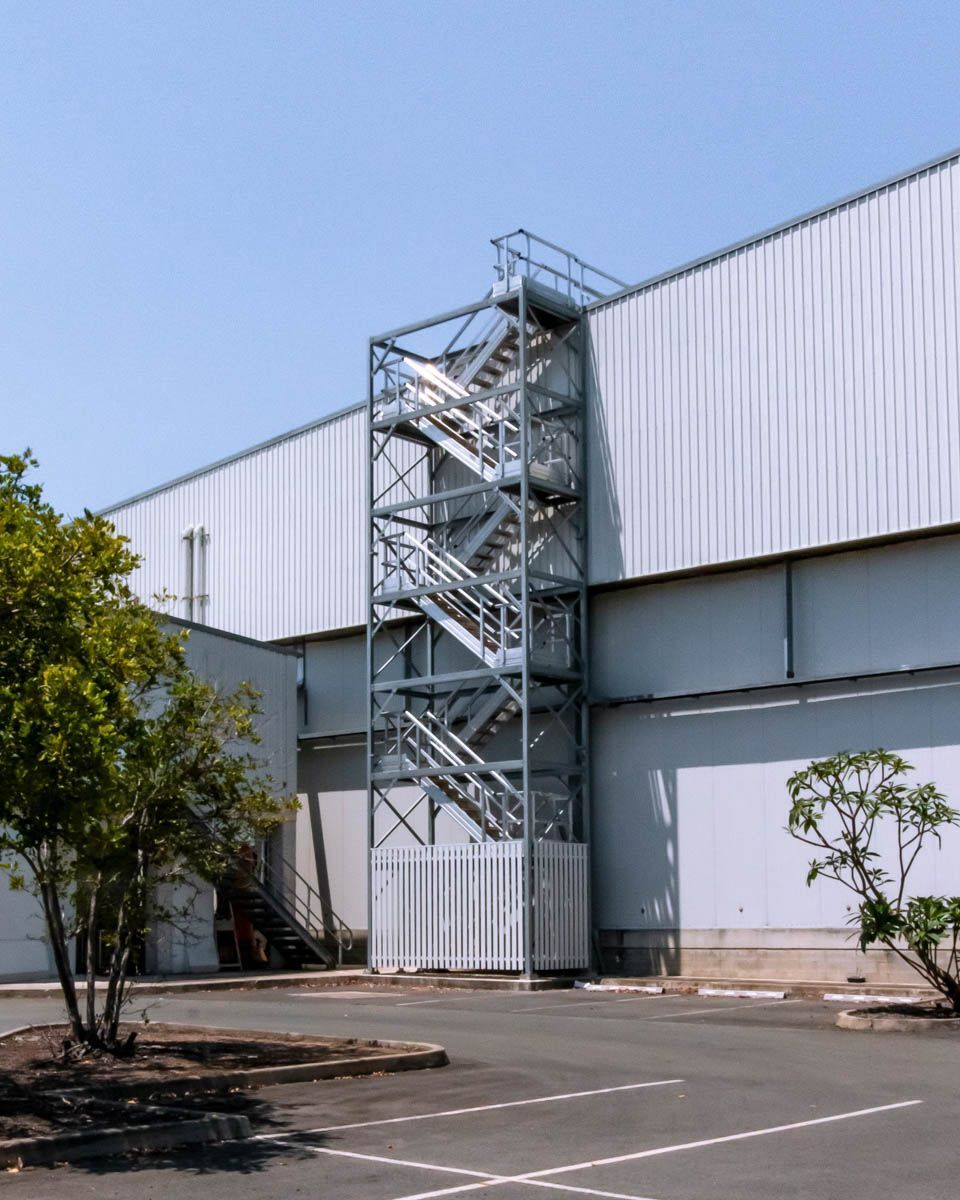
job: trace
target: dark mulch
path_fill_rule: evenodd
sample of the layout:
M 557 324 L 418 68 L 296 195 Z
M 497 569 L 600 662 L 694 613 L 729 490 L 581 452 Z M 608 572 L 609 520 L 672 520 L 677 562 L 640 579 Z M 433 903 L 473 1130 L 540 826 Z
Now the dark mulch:
M 151 1024 L 123 1027 L 122 1036 L 136 1028 L 138 1033 L 133 1057 L 120 1059 L 108 1054 L 93 1054 L 76 1061 L 63 1061 L 62 1050 L 70 1029 L 66 1026 L 34 1029 L 0 1040 L 0 1139 L 47 1134 L 93 1126 L 116 1125 L 162 1119 L 149 1111 L 150 1103 L 174 1103 L 179 1107 L 193 1107 L 204 1102 L 171 1098 L 178 1076 L 214 1075 L 251 1068 L 372 1056 L 383 1052 L 377 1042 L 253 1032 L 235 1033 L 208 1029 Z M 128 1101 L 106 1106 L 98 1105 L 95 1098 L 109 1093 L 110 1085 L 132 1080 L 157 1083 L 149 1102 Z M 88 1098 L 63 1093 L 84 1092 Z M 208 1097 L 218 1089 L 212 1085 Z M 218 1100 L 217 1110 L 226 1107 Z
M 857 1015 L 906 1017 L 960 1021 L 960 1013 L 946 1005 L 935 1003 L 928 1004 L 891 1004 L 875 1006 L 855 1010 Z

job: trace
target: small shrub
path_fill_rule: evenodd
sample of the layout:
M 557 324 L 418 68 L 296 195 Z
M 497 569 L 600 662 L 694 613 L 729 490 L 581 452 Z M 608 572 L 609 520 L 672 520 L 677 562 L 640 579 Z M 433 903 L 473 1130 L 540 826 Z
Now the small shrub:
M 951 808 L 932 782 L 911 787 L 904 780 L 914 770 L 902 757 L 880 749 L 840 755 L 812 762 L 787 781 L 791 802 L 788 829 L 792 836 L 823 854 L 811 861 L 806 884 L 820 878 L 833 879 L 854 893 L 860 904 L 850 920 L 859 927 L 859 948 L 878 944 L 887 947 L 945 997 L 955 1011 L 960 1012 L 960 896 L 909 896 L 907 890 L 909 876 L 924 846 L 941 842 L 941 831 L 947 826 L 960 825 L 960 812 Z M 895 835 L 895 851 L 882 858 L 877 846 L 883 831 L 892 830 Z

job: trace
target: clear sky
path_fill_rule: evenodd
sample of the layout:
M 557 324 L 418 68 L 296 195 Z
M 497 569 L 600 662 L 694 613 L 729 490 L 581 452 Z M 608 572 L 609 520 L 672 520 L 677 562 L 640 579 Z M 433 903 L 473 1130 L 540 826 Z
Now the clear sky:
M 960 5 L 935 3 L 760 3 L 429 2 L 125 2 L 73 4 L 7 1 L 0 9 L 0 450 L 34 447 L 51 500 L 67 512 L 99 507 L 363 398 L 368 335 L 481 297 L 491 281 L 489 237 L 522 225 L 563 244 L 623 279 L 638 280 L 960 146 Z

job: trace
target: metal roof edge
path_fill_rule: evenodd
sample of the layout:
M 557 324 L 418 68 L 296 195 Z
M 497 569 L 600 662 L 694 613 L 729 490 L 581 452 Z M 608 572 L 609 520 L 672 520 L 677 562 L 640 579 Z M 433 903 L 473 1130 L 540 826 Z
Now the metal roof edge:
M 157 485 L 96 511 L 96 516 L 105 516 L 168 490 L 284 442 L 305 434 L 354 412 L 365 409 L 367 403 L 361 402 L 346 406 L 315 420 L 275 436 Z
M 298 656 L 299 652 L 296 647 L 284 645 L 271 641 L 266 641 L 219 628 L 176 616 L 172 614 L 157 613 L 163 621 L 185 629 L 190 632 L 198 632 L 237 642 L 290 657 Z
M 713 262 L 830 213 L 952 161 L 960 158 L 960 147 L 825 204 L 720 248 L 697 257 L 679 266 L 667 269 L 638 283 L 585 305 L 583 311 L 590 312 Z

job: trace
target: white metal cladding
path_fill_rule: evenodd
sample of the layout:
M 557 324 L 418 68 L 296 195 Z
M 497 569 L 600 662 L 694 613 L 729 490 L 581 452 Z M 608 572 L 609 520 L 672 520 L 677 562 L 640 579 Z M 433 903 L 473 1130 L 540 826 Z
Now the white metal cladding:
M 960 161 L 955 157 L 591 309 L 589 514 L 590 580 L 593 585 L 960 521 Z M 361 626 L 365 618 L 365 410 L 358 407 L 118 507 L 108 513 L 146 559 L 134 583 L 145 600 L 164 590 L 184 594 L 183 530 L 202 523 L 206 533 L 206 603 L 195 608 L 195 620 L 259 638 L 293 637 Z
M 523 843 L 516 841 L 372 849 L 371 965 L 376 969 L 388 968 L 522 970 L 524 937 L 523 880 Z M 534 961 L 536 970 L 587 967 L 589 947 L 587 924 L 587 847 L 578 843 L 538 843 L 533 847 L 534 897 Z
M 960 390 L 958 386 L 960 170 L 956 157 L 591 310 L 593 413 L 589 486 L 592 583 L 598 583 L 960 521 Z
M 138 593 L 147 600 L 162 591 L 184 594 L 182 534 L 186 527 L 203 524 L 207 537 L 206 589 L 210 601 L 194 609 L 196 621 L 266 640 L 356 626 L 365 622 L 365 411 L 358 408 L 107 513 L 145 560 L 133 580 Z M 170 611 L 182 616 L 182 606 L 174 605 Z

